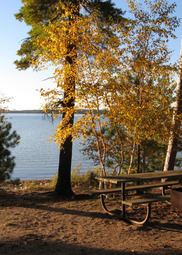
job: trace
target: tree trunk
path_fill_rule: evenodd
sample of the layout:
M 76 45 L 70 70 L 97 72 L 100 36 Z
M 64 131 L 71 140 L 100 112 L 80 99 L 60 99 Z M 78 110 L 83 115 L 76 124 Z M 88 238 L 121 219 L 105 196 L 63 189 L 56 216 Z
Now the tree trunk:
M 64 92 L 64 98 L 62 107 L 63 109 L 63 116 L 62 121 L 66 120 L 66 112 L 72 111 L 72 113 L 66 126 L 72 127 L 74 122 L 74 111 L 73 111 L 75 104 L 75 95 L 76 73 L 75 75 L 76 69 L 76 62 L 77 58 L 76 43 L 70 43 L 67 48 L 67 53 L 65 59 L 65 67 L 66 65 L 65 78 L 66 89 Z M 55 195 L 63 199 L 68 198 L 73 198 L 74 194 L 71 187 L 71 174 L 72 152 L 72 134 L 66 138 L 64 143 L 61 148 L 60 153 L 58 171 L 58 178 L 55 190 Z M 73 8 L 72 3 L 75 6 L 75 11 L 73 16 L 69 18 L 70 23 L 74 22 L 74 17 L 79 16 L 79 0 L 73 0 L 70 8 Z
M 139 145 L 138 143 L 137 148 L 137 173 L 140 173 L 141 157 L 140 143 Z
M 58 172 L 58 180 L 56 185 L 55 192 L 56 196 L 63 198 L 71 198 L 75 195 L 74 194 L 71 187 L 71 171 L 72 153 L 72 138 L 70 135 L 66 140 L 61 150 L 60 151 L 59 163 Z
M 132 170 L 134 158 L 135 147 L 136 145 L 134 142 L 131 155 L 130 159 L 130 163 L 128 171 L 128 174 L 131 174 L 132 172 Z
M 56 186 L 55 191 L 56 196 L 63 198 L 68 198 L 73 197 L 74 194 L 71 188 L 71 173 L 72 153 L 72 135 L 71 135 L 66 138 L 66 139 L 60 150 L 59 162 L 58 171 L 58 178 Z M 67 93 L 66 92 L 64 93 L 63 112 L 63 116 L 62 121 L 64 121 L 65 116 L 66 118 L 66 112 L 65 114 L 64 109 L 65 107 L 67 112 L 69 108 L 71 112 L 74 107 L 75 101 L 74 93 L 75 91 L 75 80 L 73 79 L 69 79 L 69 77 L 67 81 L 65 78 L 66 82 L 71 82 Z M 70 118 L 67 124 L 65 125 L 72 126 L 73 126 L 74 120 L 74 113 L 72 113 Z M 68 93 L 69 93 L 69 89 L 73 95 L 70 99 Z M 71 65 L 73 65 L 74 64 L 72 59 L 70 58 L 71 59 L 66 61 L 71 61 Z
M 176 156 L 178 149 L 178 144 L 180 131 L 181 121 L 179 117 L 179 114 L 182 114 L 182 40 L 181 42 L 181 48 L 179 66 L 178 79 L 177 83 L 176 92 L 176 100 L 174 108 L 172 123 L 172 129 L 170 133 L 168 145 L 165 162 L 163 171 L 174 170 Z

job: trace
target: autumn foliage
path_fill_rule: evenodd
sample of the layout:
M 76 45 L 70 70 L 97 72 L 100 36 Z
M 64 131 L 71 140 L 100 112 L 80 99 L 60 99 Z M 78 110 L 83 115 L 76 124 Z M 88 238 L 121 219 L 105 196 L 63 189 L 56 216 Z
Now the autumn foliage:
M 127 156 L 132 158 L 138 145 L 147 140 L 153 140 L 158 142 L 165 143 L 169 134 L 171 122 L 173 97 L 176 84 L 174 77 L 178 66 L 170 64 L 171 53 L 167 44 L 170 38 L 175 38 L 174 32 L 180 21 L 173 14 L 176 4 L 170 4 L 167 0 L 139 1 L 127 0 L 130 10 L 134 18 L 130 20 L 124 19 L 119 16 L 115 18 L 111 15 L 105 19 L 100 8 L 90 10 L 87 1 L 55 1 L 53 9 L 49 9 L 49 19 L 45 19 L 45 23 L 37 22 L 38 14 L 35 18 L 35 22 L 30 22 L 33 28 L 31 32 L 31 47 L 37 51 L 31 51 L 31 66 L 38 70 L 46 68 L 53 65 L 54 69 L 53 78 L 55 86 L 48 91 L 40 90 L 46 101 L 44 111 L 52 111 L 55 118 L 62 112 L 63 118 L 56 131 L 54 138 L 61 148 L 69 136 L 73 140 L 79 137 L 86 139 L 90 136 L 95 137 L 95 145 L 97 149 L 102 169 L 102 174 L 106 174 L 105 167 L 107 151 L 123 154 L 126 146 L 130 145 Z M 109 126 L 114 129 L 115 139 L 111 142 L 103 133 L 103 129 Z M 77 122 L 73 124 L 73 117 L 78 109 L 87 109 L 87 113 L 82 116 Z M 35 1 L 30 0 L 25 2 L 25 9 Z M 131 160 L 127 170 L 132 171 Z M 28 18 L 23 15 L 28 24 Z M 118 148 L 118 152 L 113 148 Z

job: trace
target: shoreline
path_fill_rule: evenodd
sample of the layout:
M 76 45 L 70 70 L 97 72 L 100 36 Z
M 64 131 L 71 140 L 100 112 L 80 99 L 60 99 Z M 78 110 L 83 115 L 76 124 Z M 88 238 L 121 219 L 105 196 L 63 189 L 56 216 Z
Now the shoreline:
M 49 112 L 45 113 L 44 110 L 8 110 L 6 111 L 2 111 L 3 114 L 11 113 L 12 114 L 43 114 L 48 115 L 46 114 L 51 114 L 51 112 Z M 88 112 L 88 109 L 75 109 L 75 114 L 84 114 Z M 58 113 L 63 114 L 60 112 L 55 110 L 54 113 Z M 94 110 L 92 110 L 96 113 L 98 111 Z M 103 111 L 104 110 L 100 110 L 101 114 Z

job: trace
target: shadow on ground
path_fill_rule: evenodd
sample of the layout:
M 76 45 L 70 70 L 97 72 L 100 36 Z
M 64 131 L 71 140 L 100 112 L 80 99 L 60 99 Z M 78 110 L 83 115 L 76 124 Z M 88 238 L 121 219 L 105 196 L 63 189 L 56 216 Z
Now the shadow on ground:
M 2 243 L 0 241 L 0 254 L 3 255 L 7 254 L 16 255 L 40 255 L 44 254 L 51 255 L 73 255 L 71 254 L 78 255 L 127 255 L 131 254 L 140 255 L 177 255 L 182 255 L 182 250 L 170 249 L 166 247 L 162 249 L 157 249 L 138 251 L 130 250 L 132 251 L 112 250 L 92 248 L 89 248 L 85 246 L 81 246 L 74 244 L 70 244 L 64 243 L 60 241 L 48 241 L 43 239 L 45 238 L 40 236 L 34 235 L 28 235 L 15 240 L 10 241 L 12 242 Z
M 58 200 L 54 197 L 53 192 L 32 192 L 24 194 L 18 195 L 15 193 L 7 193 L 5 192 L 0 194 L 0 206 L 6 207 L 11 206 L 29 208 L 39 209 L 40 210 L 52 212 L 57 212 L 61 214 L 68 214 L 77 216 L 86 217 L 105 219 L 111 219 L 114 217 L 102 212 L 95 212 L 91 211 L 79 210 L 78 207 L 74 208 L 68 208 L 64 207 L 64 205 L 60 207 L 54 207 L 50 206 L 49 201 L 50 203 L 54 202 L 58 202 Z M 173 220 L 165 223 L 160 222 L 160 221 L 157 216 L 157 220 L 155 220 L 153 216 L 151 222 L 147 222 L 147 224 L 142 226 L 138 226 L 138 230 L 146 231 L 146 232 L 151 230 L 152 229 L 161 230 L 165 230 L 175 232 L 182 234 L 182 226 L 179 222 L 174 224 Z M 82 195 L 78 196 L 78 200 L 73 200 L 71 201 L 87 200 L 94 201 L 92 200 L 97 198 L 91 198 L 91 197 L 84 194 L 80 194 Z M 120 219 L 118 218 L 118 220 L 122 220 Z M 127 224 L 130 225 L 130 223 Z

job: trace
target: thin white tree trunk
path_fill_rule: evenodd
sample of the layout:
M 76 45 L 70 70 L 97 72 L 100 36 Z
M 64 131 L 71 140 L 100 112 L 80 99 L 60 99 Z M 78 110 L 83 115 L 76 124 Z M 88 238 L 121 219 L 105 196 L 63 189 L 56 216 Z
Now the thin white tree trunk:
M 181 123 L 181 119 L 177 117 L 180 115 L 178 114 L 182 114 L 182 40 L 181 43 L 181 50 L 180 55 L 179 68 L 177 84 L 176 91 L 176 100 L 174 108 L 172 123 L 172 129 L 170 133 L 167 151 L 165 161 L 164 167 L 163 171 L 172 170 L 174 169 L 175 161 L 178 148 L 179 135 Z
M 134 158 L 134 154 L 136 145 L 135 142 L 134 142 L 131 155 L 130 159 L 130 163 L 128 171 L 128 174 L 131 174 L 132 173 L 132 169 Z

